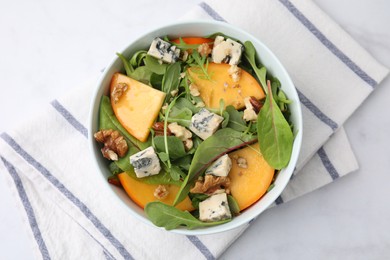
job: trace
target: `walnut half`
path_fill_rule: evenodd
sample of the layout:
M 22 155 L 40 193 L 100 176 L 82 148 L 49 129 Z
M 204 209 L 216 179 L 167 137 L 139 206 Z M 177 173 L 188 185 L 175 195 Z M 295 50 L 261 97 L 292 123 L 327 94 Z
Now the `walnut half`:
M 215 176 L 207 174 L 206 173 L 204 180 L 199 180 L 196 182 L 194 187 L 189 191 L 192 193 L 197 193 L 210 194 L 214 193 L 217 189 L 225 188 L 227 193 L 228 193 L 229 189 L 228 188 L 230 185 L 230 181 L 229 177 L 221 176 Z
M 125 83 L 117 83 L 114 87 L 112 92 L 111 95 L 112 100 L 113 98 L 114 103 L 117 103 L 122 95 L 125 93 L 128 88 L 128 85 Z
M 110 160 L 118 160 L 118 154 L 120 158 L 121 157 L 122 157 L 127 153 L 128 149 L 127 143 L 123 136 L 117 131 L 112 129 L 104 129 L 106 130 L 101 130 L 95 133 L 94 136 L 95 140 L 99 142 L 104 144 L 104 146 L 101 150 L 104 157 Z

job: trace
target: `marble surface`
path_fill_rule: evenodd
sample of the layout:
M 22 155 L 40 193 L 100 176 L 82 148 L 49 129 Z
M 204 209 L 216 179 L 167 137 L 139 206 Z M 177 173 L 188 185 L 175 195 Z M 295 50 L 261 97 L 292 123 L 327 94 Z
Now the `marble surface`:
M 107 1 L 77 1 L 41 0 L 37 1 L 17 0 L 0 2 L 0 90 L 0 133 L 10 129 L 32 116 L 42 105 L 67 92 L 68 88 L 98 75 L 100 70 L 110 61 L 112 54 L 123 48 L 131 38 L 154 26 L 158 22 L 172 22 L 199 0 L 182 1 L 176 0 L 158 1 L 127 1 L 123 0 Z M 389 187 L 390 179 L 390 117 L 388 113 L 388 100 L 390 96 L 390 78 L 387 78 L 344 125 L 360 166 L 359 170 L 325 187 L 293 201 L 267 211 L 223 254 L 222 259 L 390 259 L 390 191 Z M 390 67 L 390 1 L 384 0 L 316 0 L 315 2 L 385 66 Z M 31 244 L 4 178 L 0 178 L 0 259 L 32 259 Z M 163 15 L 165 10 L 171 15 Z M 92 46 L 86 49 L 79 46 Z

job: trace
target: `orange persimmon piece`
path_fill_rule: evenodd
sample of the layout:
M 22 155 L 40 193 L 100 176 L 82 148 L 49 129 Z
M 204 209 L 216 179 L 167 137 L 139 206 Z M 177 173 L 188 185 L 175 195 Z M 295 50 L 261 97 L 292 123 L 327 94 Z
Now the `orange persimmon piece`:
M 129 133 L 142 142 L 146 141 L 150 132 L 151 127 L 158 115 L 166 95 L 164 92 L 157 90 L 145 84 L 120 73 L 115 73 L 112 78 L 110 88 L 110 93 L 111 105 L 115 114 L 115 115 L 121 124 Z M 117 86 L 122 84 L 127 86 L 127 88 L 123 94 L 116 100 L 112 97 L 112 93 Z
M 199 37 L 182 37 L 181 39 L 187 44 L 198 44 L 209 43 L 214 42 L 214 39 Z M 180 38 L 178 38 L 171 41 L 175 43 L 178 44 L 180 43 Z
M 260 152 L 258 143 L 249 146 L 228 154 L 232 161 L 232 168 L 228 175 L 231 181 L 230 188 L 232 196 L 235 198 L 239 206 L 240 210 L 242 210 L 250 206 L 261 198 L 265 194 L 271 183 L 274 175 L 275 170 L 266 162 Z M 243 158 L 246 162 L 247 168 L 239 167 L 237 162 L 239 158 Z
M 143 208 L 144 208 L 147 203 L 155 201 L 160 201 L 164 203 L 169 205 L 173 205 L 174 200 L 180 188 L 180 187 L 173 185 L 164 185 L 168 192 L 168 195 L 163 199 L 157 199 L 154 195 L 155 190 L 159 185 L 148 184 L 137 180 L 129 175 L 125 172 L 118 175 L 120 181 L 124 189 L 130 198 L 138 205 Z M 191 201 L 188 196 L 184 200 L 177 205 L 176 208 L 183 210 L 191 211 L 194 210 Z
M 211 79 L 206 78 L 203 72 L 197 67 L 192 67 L 188 69 L 188 73 L 200 92 L 200 96 L 205 104 L 207 108 L 211 108 L 218 109 L 220 106 L 220 99 L 224 100 L 225 107 L 231 105 L 238 109 L 245 108 L 244 99 L 246 97 L 253 96 L 259 100 L 264 98 L 265 96 L 264 92 L 261 86 L 253 76 L 244 70 L 242 69 L 238 82 L 234 82 L 229 72 L 231 66 L 227 64 L 208 63 L 207 72 Z

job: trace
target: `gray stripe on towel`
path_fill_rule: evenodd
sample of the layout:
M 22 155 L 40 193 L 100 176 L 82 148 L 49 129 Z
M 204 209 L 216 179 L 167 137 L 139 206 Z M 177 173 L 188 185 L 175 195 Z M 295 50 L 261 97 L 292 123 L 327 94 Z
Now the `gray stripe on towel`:
M 214 260 L 215 258 L 211 252 L 209 250 L 202 242 L 198 237 L 191 235 L 187 235 L 186 237 L 193 243 L 206 258 L 208 260 Z
M 318 151 L 317 153 L 319 156 L 324 166 L 330 175 L 332 179 L 333 180 L 334 180 L 340 177 L 340 176 L 336 169 L 330 160 L 325 151 L 322 146 Z
M 29 223 L 33 233 L 35 239 L 38 245 L 40 251 L 42 255 L 42 258 L 46 260 L 51 259 L 48 250 L 44 241 L 42 237 L 41 232 L 37 223 L 34 211 L 29 200 L 20 178 L 14 166 L 4 158 L 2 156 L 1 159 L 12 178 L 14 182 L 19 196 L 27 215 Z
M 205 245 L 195 236 L 187 236 L 188 238 L 207 259 L 215 259 L 214 257 Z M 60 110 L 56 109 L 59 113 L 65 117 L 64 115 L 66 115 L 69 117 L 74 118 L 68 110 L 57 101 L 56 100 L 51 103 L 53 103 L 55 102 L 57 106 L 61 108 Z M 73 125 L 74 120 L 66 120 L 72 125 Z M 77 123 L 82 127 L 80 128 L 85 128 L 81 123 Z M 75 129 L 82 133 L 83 132 L 79 131 L 78 127 L 75 127 Z M 88 136 L 83 135 L 86 137 Z M 211 257 L 213 258 L 208 258 Z
M 218 21 L 226 22 L 226 20 L 222 18 L 219 14 L 206 3 L 205 2 L 201 2 L 200 4 L 199 2 L 199 6 L 211 17 L 215 20 Z
M 60 104 L 57 100 L 53 100 L 51 103 L 52 106 L 69 122 L 72 126 L 86 137 L 88 136 L 88 132 L 87 128 L 82 125 L 73 115 Z
M 50 173 L 50 171 L 37 161 L 29 154 L 10 136 L 6 133 L 2 133 L 0 136 L 5 141 L 22 157 L 31 165 L 37 170 L 51 183 L 67 198 L 86 216 L 103 236 L 107 238 L 111 243 L 125 259 L 133 259 L 133 258 L 123 245 L 122 245 L 118 239 L 114 237 L 109 229 L 101 223 L 101 221 L 92 213 L 88 207 L 59 181 L 55 176 Z
M 275 201 L 276 205 L 279 205 L 285 202 L 283 200 L 281 196 L 281 194 Z
M 306 107 L 319 119 L 324 123 L 327 125 L 334 131 L 338 128 L 338 124 L 331 119 L 326 115 L 313 103 L 305 96 L 298 90 L 298 88 L 296 89 L 300 100 L 302 104 Z
M 345 54 L 334 44 L 306 17 L 288 0 L 278 0 L 306 27 L 323 45 L 337 57 L 348 67 L 358 76 L 369 85 L 374 88 L 378 83 L 365 72 Z

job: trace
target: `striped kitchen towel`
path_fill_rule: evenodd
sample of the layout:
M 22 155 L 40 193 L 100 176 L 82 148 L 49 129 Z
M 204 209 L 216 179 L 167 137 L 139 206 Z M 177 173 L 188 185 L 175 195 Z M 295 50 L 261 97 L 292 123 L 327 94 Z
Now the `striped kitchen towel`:
M 69 96 L 53 101 L 43 112 L 13 131 L 0 134 L 0 171 L 13 191 L 28 226 L 37 258 L 48 259 L 168 259 L 214 259 L 221 255 L 226 249 L 251 224 L 220 234 L 201 236 L 186 236 L 175 234 L 143 224 L 133 218 L 123 206 L 118 203 L 100 180 L 89 155 L 86 125 L 89 107 L 85 100 L 92 95 L 94 84 L 90 83 L 75 89 Z M 328 17 L 310 1 L 266 0 L 259 1 L 251 0 L 244 4 L 231 0 L 202 2 L 186 17 L 221 20 L 234 24 L 255 35 L 272 49 L 286 67 L 296 84 L 303 107 L 304 123 L 304 137 L 303 148 L 299 162 L 299 170 L 275 204 L 279 204 L 311 191 L 357 169 L 357 163 L 342 127 L 343 123 L 385 77 L 389 71 L 379 64 Z

